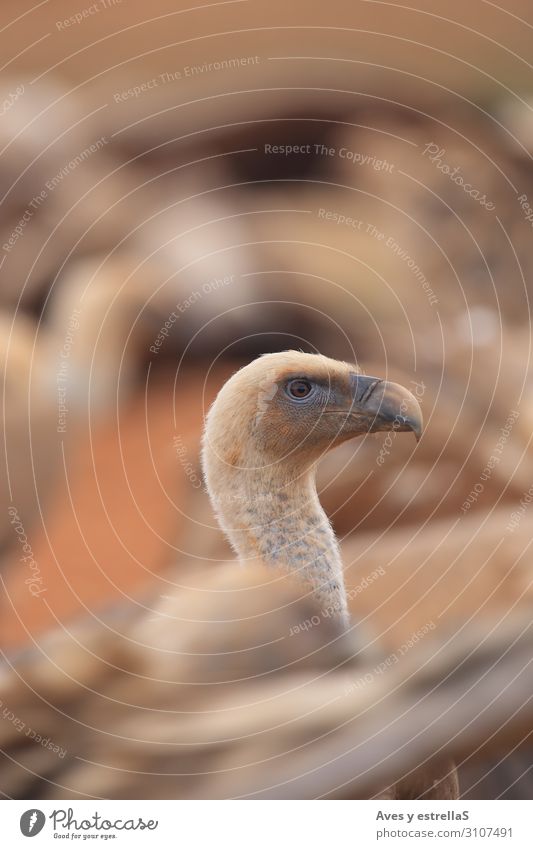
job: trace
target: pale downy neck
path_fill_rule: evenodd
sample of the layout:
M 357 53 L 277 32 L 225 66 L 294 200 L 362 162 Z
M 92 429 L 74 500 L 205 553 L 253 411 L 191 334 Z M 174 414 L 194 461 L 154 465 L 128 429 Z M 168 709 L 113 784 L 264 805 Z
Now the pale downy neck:
M 216 465 L 207 474 L 208 490 L 220 524 L 242 562 L 259 559 L 269 565 L 285 568 L 311 587 L 325 615 L 337 614 L 347 625 L 348 613 L 339 547 L 329 520 L 319 501 L 316 489 L 316 465 L 299 474 L 286 469 L 281 472 L 279 466 L 254 470 L 231 469 Z

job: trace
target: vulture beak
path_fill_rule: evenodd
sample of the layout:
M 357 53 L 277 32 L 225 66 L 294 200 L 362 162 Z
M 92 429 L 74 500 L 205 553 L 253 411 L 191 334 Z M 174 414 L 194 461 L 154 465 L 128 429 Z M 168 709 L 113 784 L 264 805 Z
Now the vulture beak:
M 422 411 L 417 400 L 411 392 L 399 384 L 351 372 L 350 378 L 352 401 L 352 411 L 362 413 L 365 417 L 372 416 L 372 422 L 368 428 L 369 432 L 384 431 L 412 431 L 418 441 L 421 435 L 423 423 Z

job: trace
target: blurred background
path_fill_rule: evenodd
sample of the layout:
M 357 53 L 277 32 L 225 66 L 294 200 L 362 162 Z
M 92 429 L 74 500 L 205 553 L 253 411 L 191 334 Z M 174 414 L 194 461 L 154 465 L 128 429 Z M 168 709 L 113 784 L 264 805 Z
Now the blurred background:
M 205 4 L 115 0 L 27 3 L 4 1 L 1 12 L 0 141 L 0 359 L 3 387 L 0 517 L 2 591 L 0 639 L 7 665 L 16 671 L 25 658 L 47 658 L 50 633 L 68 635 L 81 623 L 111 641 L 155 600 L 184 587 L 186 575 L 233 558 L 215 522 L 201 478 L 199 447 L 204 414 L 223 381 L 238 367 L 263 352 L 296 348 L 358 363 L 366 372 L 401 382 L 418 396 L 427 424 L 421 443 L 376 434 L 334 451 L 320 468 L 320 497 L 341 540 L 349 590 L 378 569 L 380 577 L 350 598 L 354 616 L 365 621 L 385 658 L 425 627 L 437 639 L 473 623 L 486 630 L 531 609 L 531 530 L 533 523 L 531 325 L 530 304 L 533 264 L 533 72 L 530 60 L 533 13 L 527 1 L 411 4 L 358 0 L 320 4 L 234 0 Z M 531 754 L 523 747 L 461 762 L 461 791 L 466 798 L 532 798 Z M 4 794 L 30 793 L 24 781 L 5 785 Z M 27 751 L 34 777 L 50 768 Z M 60 798 L 75 786 L 60 778 Z M 46 696 L 55 705 L 62 687 Z M 128 698 L 138 704 L 133 683 Z

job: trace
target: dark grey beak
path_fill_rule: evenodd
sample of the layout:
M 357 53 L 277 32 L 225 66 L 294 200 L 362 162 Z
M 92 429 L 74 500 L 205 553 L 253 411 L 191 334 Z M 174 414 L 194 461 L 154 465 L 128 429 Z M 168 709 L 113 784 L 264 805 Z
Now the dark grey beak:
M 356 410 L 368 418 L 368 432 L 385 431 L 413 431 L 418 442 L 422 433 L 423 421 L 422 413 L 419 403 L 411 392 L 399 384 L 360 374 L 352 373 L 350 377 L 352 392 L 353 404 L 352 409 Z

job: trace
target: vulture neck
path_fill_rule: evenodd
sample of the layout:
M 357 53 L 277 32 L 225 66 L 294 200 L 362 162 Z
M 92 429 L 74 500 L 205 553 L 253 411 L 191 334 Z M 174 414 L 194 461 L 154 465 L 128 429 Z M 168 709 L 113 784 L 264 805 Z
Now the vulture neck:
M 242 562 L 259 559 L 269 565 L 286 569 L 308 585 L 319 602 L 325 615 L 336 614 L 348 625 L 347 603 L 338 544 L 330 523 L 319 501 L 316 486 L 316 466 L 294 475 L 287 470 L 280 472 L 279 466 L 247 470 L 226 467 L 208 476 L 208 489 L 220 523 Z

